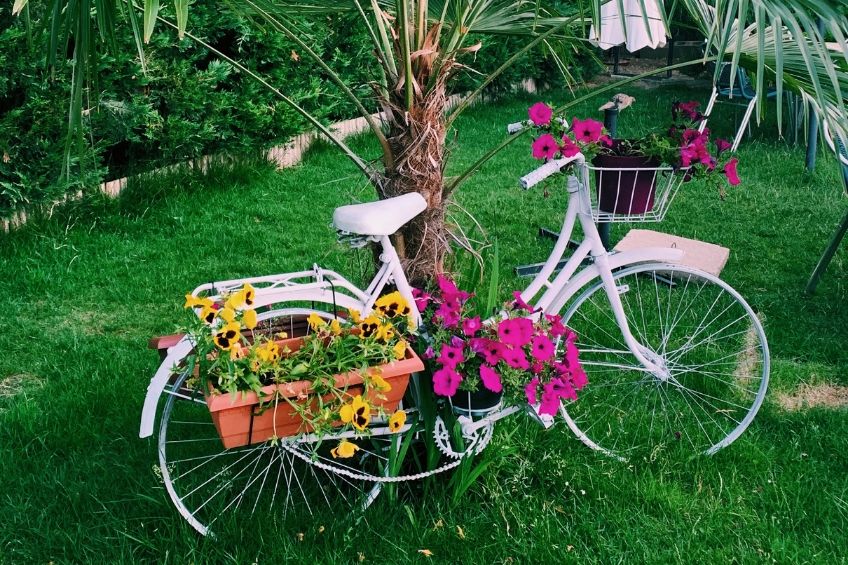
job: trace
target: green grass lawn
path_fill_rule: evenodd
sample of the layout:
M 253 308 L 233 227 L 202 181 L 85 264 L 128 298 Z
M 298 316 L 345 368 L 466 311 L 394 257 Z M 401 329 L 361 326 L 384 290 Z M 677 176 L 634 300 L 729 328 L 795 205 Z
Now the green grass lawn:
M 686 184 L 662 226 L 644 226 L 729 247 L 732 255 L 723 275 L 762 315 L 772 350 L 772 383 L 766 403 L 750 429 L 735 444 L 712 458 L 681 459 L 662 455 L 621 464 L 585 449 L 561 424 L 546 432 L 526 419 L 507 420 L 489 450 L 517 449 L 499 460 L 457 506 L 443 490 L 431 488 L 391 506 L 380 498 L 364 516 L 324 512 L 294 531 L 269 522 L 259 529 L 228 528 L 215 539 L 201 538 L 177 515 L 157 477 L 155 441 L 137 439 L 139 416 L 148 380 L 157 367 L 157 355 L 145 348 L 148 337 L 172 332 L 180 317 L 183 294 L 203 282 L 308 268 L 314 262 L 364 279 L 370 272 L 369 255 L 339 247 L 329 223 L 334 206 L 374 198 L 371 190 L 344 159 L 330 147 L 316 146 L 299 167 L 277 173 L 261 165 L 219 169 L 203 177 L 188 174 L 137 180 L 119 200 L 75 203 L 0 240 L 0 309 L 7 319 L 0 334 L 0 453 L 0 563 L 127 562 L 220 563 L 341 562 L 403 563 L 410 562 L 525 563 L 580 561 L 841 562 L 848 553 L 848 411 L 844 408 L 785 411 L 777 400 L 803 383 L 848 385 L 848 256 L 842 246 L 813 298 L 801 290 L 846 204 L 833 160 L 822 157 L 814 175 L 803 170 L 803 148 L 786 146 L 769 122 L 741 145 L 742 184 L 723 201 L 707 187 Z M 498 241 L 504 273 L 517 264 L 544 260 L 552 244 L 534 236 L 539 226 L 559 227 L 565 202 L 563 190 L 521 192 L 516 179 L 534 166 L 527 141 L 517 141 L 459 189 L 451 218 L 469 230 L 471 214 L 486 232 L 473 237 Z M 452 172 L 471 162 L 502 136 L 504 124 L 523 118 L 531 98 L 521 97 L 474 110 L 462 119 L 452 140 Z M 620 134 L 628 135 L 665 120 L 671 100 L 705 97 L 704 91 L 633 91 L 638 103 L 620 116 Z M 731 135 L 734 110 L 724 109 L 723 119 L 710 124 L 718 134 Z M 502 280 L 503 295 L 527 282 L 509 275 Z M 363 138 L 354 145 L 372 158 L 378 149 Z M 593 99 L 578 115 L 593 116 L 601 101 Z M 622 237 L 628 226 L 615 226 L 613 239 Z

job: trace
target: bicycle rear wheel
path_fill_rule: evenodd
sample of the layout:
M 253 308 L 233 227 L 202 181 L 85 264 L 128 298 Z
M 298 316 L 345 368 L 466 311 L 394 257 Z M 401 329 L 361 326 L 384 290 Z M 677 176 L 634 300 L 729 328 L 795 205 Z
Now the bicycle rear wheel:
M 366 509 L 378 495 L 388 474 L 387 465 L 393 438 L 379 421 L 372 420 L 370 436 L 346 438 L 359 448 L 351 458 L 334 458 L 330 452 L 338 443 L 338 438 L 284 438 L 228 449 L 224 448 L 211 418 L 209 410 L 192 373 L 183 367 L 165 391 L 158 436 L 159 473 L 170 498 L 180 513 L 193 528 L 203 535 L 212 534 L 212 529 L 230 521 L 242 529 L 247 521 L 254 520 L 260 525 L 269 521 L 283 522 L 297 528 L 316 515 L 330 514 L 342 508 L 352 511 Z M 303 309 L 282 309 L 260 314 L 260 324 L 267 324 L 270 331 L 296 331 L 307 311 Z M 316 310 L 308 310 L 328 318 L 333 314 Z
M 677 445 L 696 452 L 712 454 L 733 442 L 750 424 L 764 400 L 769 376 L 769 352 L 763 327 L 756 313 L 734 289 L 713 275 L 681 265 L 652 263 L 633 266 L 614 273 L 614 280 L 631 330 L 646 357 L 666 370 L 654 374 L 642 367 L 625 344 L 601 281 L 586 289 L 566 310 L 563 319 L 577 331 L 581 362 L 590 380 L 576 401 L 560 410 L 570 428 L 587 446 L 623 460 L 640 453 L 651 453 Z

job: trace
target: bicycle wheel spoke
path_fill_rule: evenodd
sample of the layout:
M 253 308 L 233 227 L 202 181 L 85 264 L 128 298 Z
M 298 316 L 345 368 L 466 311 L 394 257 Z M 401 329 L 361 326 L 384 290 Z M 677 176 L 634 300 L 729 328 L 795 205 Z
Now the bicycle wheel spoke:
M 578 342 L 581 363 L 590 382 L 566 408 L 568 423 L 585 444 L 617 457 L 667 443 L 672 436 L 682 440 L 681 447 L 710 454 L 733 441 L 746 428 L 761 405 L 768 379 L 767 347 L 760 322 L 738 293 L 718 279 L 682 265 L 643 264 L 620 270 L 613 275 L 627 322 L 642 355 L 651 361 L 652 369 L 643 368 L 626 346 L 614 320 L 603 283 L 599 282 L 582 293 L 564 315 L 565 322 L 585 338 Z

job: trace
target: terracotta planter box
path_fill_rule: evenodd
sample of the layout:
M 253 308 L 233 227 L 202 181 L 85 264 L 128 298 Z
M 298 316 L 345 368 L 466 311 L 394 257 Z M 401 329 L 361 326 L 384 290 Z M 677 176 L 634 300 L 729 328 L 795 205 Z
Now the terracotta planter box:
M 309 427 L 289 403 L 281 399 L 275 404 L 267 401 L 260 407 L 259 397 L 253 392 L 233 394 L 207 394 L 206 400 L 213 422 L 225 448 L 232 448 L 263 442 L 274 436 L 284 437 L 310 431 Z M 376 391 L 372 391 L 366 396 L 372 408 L 382 407 L 387 414 L 395 411 L 406 390 L 411 373 L 423 370 L 423 363 L 411 349 L 407 348 L 406 358 L 380 366 L 382 376 L 391 386 L 391 390 L 383 394 L 385 400 L 377 397 Z M 271 398 L 276 389 L 285 397 L 297 402 L 315 402 L 314 394 L 310 393 L 310 381 L 295 381 L 282 384 L 273 384 L 262 388 L 263 398 Z M 357 370 L 336 375 L 336 388 L 347 388 L 347 393 L 352 397 L 364 393 L 363 378 Z M 302 339 L 289 339 L 276 342 L 282 347 L 287 346 L 294 351 L 302 345 Z

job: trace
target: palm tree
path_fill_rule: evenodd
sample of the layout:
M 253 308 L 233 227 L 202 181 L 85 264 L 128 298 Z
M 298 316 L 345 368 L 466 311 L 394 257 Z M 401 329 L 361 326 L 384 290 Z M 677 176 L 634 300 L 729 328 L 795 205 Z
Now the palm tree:
M 442 269 L 451 236 L 445 225 L 445 205 L 459 185 L 486 161 L 518 137 L 507 138 L 454 178 L 445 178 L 445 139 L 452 122 L 487 85 L 531 48 L 546 48 L 556 53 L 585 40 L 586 22 L 567 2 L 532 0 L 242 0 L 231 7 L 287 36 L 330 77 L 342 93 L 356 105 L 383 151 L 380 164 L 369 163 L 275 86 L 264 83 L 316 127 L 350 159 L 372 183 L 380 199 L 415 191 L 421 193 L 429 203 L 426 211 L 402 230 L 397 241 L 412 281 L 418 283 Z M 674 65 L 680 67 L 724 58 L 753 72 L 759 93 L 765 93 L 764 81 L 776 82 L 779 108 L 787 88 L 803 96 L 835 135 L 848 142 L 844 101 L 848 86 L 848 53 L 828 50 L 825 46 L 826 33 L 841 46 L 846 44 L 848 24 L 845 13 L 846 0 L 753 0 L 680 0 L 668 3 L 689 15 L 705 38 L 706 54 L 702 59 Z M 345 12 L 353 15 L 368 32 L 379 72 L 371 86 L 382 116 L 374 118 L 343 80 L 309 47 L 309 39 L 298 30 L 296 18 L 320 17 Z M 75 59 L 74 94 L 70 123 L 72 130 L 80 125 L 83 77 L 94 43 L 95 27 L 108 40 L 123 5 L 117 0 L 51 0 L 54 14 L 50 56 L 55 57 L 62 31 L 73 38 Z M 526 36 L 526 44 L 489 76 L 483 77 L 477 90 L 451 111 L 447 106 L 449 87 L 470 54 L 482 47 L 474 38 L 495 34 Z M 174 0 L 176 24 L 159 17 L 159 0 L 144 0 L 142 22 L 137 21 L 133 0 L 126 0 L 126 14 L 140 47 L 139 56 L 143 58 L 142 40 L 148 40 L 158 20 L 185 34 L 188 20 L 188 0 Z M 601 87 L 556 109 L 559 114 L 600 91 L 617 89 L 630 79 Z M 596 24 L 604 0 L 589 1 Z M 218 54 L 261 82 L 265 80 L 222 53 Z M 13 11 L 22 12 L 27 0 L 15 0 Z

